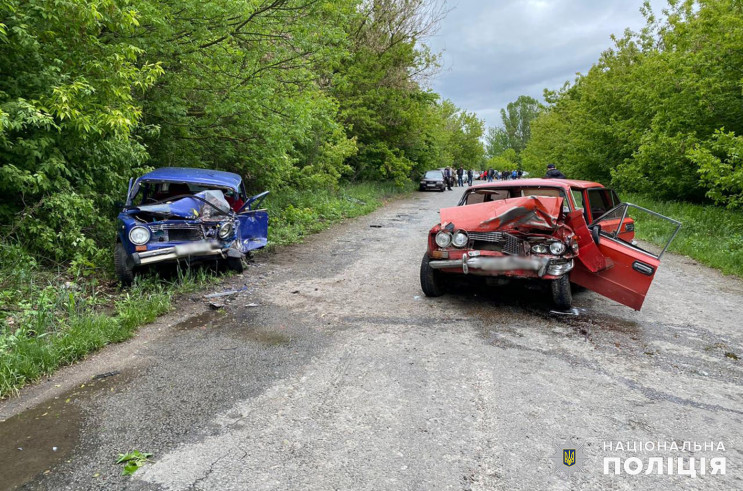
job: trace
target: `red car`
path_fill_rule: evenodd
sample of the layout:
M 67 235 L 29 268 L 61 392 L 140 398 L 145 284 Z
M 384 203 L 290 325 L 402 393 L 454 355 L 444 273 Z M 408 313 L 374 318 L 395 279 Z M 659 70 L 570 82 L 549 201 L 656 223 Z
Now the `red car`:
M 420 271 L 421 286 L 426 296 L 439 296 L 444 293 L 449 275 L 469 275 L 528 278 L 550 281 L 553 301 L 560 308 L 569 308 L 572 303 L 571 282 L 589 289 L 639 311 L 664 253 L 681 226 L 679 222 L 629 203 L 622 203 L 614 191 L 594 182 L 557 179 L 523 179 L 477 185 L 467 189 L 456 207 L 440 209 L 440 222 L 429 231 L 427 250 L 423 258 Z M 635 241 L 635 221 L 641 216 L 672 223 L 667 228 L 670 238 L 659 252 Z

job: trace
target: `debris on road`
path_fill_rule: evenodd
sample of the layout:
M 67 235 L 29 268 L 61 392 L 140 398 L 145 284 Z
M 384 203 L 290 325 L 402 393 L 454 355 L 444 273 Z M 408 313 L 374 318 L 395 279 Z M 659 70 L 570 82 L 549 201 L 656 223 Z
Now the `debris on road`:
M 241 292 L 248 290 L 247 285 L 241 288 L 236 290 L 229 290 L 222 292 L 220 292 L 204 295 L 204 298 L 207 299 L 219 298 L 227 296 L 235 295 Z
M 107 372 L 99 374 L 98 374 L 92 377 L 93 380 L 98 380 L 106 378 L 120 374 L 120 371 L 109 371 L 111 372 Z

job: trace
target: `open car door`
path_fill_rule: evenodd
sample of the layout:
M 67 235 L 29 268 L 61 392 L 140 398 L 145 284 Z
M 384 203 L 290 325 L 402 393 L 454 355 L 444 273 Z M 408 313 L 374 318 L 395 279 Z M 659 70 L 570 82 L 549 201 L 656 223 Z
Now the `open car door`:
M 252 250 L 259 249 L 266 246 L 267 242 L 268 226 L 268 212 L 264 209 L 260 209 L 262 202 L 269 193 L 269 191 L 265 191 L 248 199 L 238 213 L 237 217 L 239 225 L 238 230 L 239 249 L 243 253 L 247 253 Z
M 662 256 L 681 227 L 680 222 L 630 203 L 621 203 L 594 221 L 586 230 L 592 231 L 593 241 L 606 262 L 600 267 L 594 267 L 590 262 L 582 261 L 583 248 L 579 248 L 579 255 L 574 268 L 570 274 L 570 281 L 636 310 L 640 310 L 658 267 Z M 642 231 L 643 225 L 665 240 L 662 249 L 656 248 L 649 244 L 640 244 L 636 241 L 627 242 L 620 233 L 624 223 L 631 221 Z M 576 230 L 580 240 L 584 238 L 580 231 Z M 602 223 L 609 225 L 606 230 L 602 230 Z M 632 217 L 627 216 L 632 209 Z

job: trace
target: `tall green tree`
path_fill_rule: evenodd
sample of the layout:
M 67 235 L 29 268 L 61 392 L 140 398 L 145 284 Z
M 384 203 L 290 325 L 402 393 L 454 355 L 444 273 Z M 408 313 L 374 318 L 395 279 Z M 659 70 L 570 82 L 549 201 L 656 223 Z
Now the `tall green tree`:
M 236 171 L 245 176 L 250 187 L 256 189 L 286 185 L 310 186 L 322 182 L 333 185 L 345 170 L 344 159 L 355 152 L 355 144 L 347 138 L 335 117 L 339 107 L 323 88 L 332 83 L 335 71 L 347 48 L 347 26 L 357 14 L 355 1 L 319 2 L 312 0 L 228 0 L 219 2 L 195 0 L 179 2 L 140 0 L 136 3 L 142 18 L 134 41 L 154 59 L 162 60 L 165 73 L 157 85 L 147 92 L 142 100 L 144 122 L 160 131 L 141 135 L 149 148 L 152 165 L 200 166 Z
M 557 162 L 568 176 L 601 180 L 626 189 L 648 192 L 668 198 L 699 200 L 705 196 L 729 204 L 739 203 L 737 196 L 740 190 L 726 181 L 739 165 L 734 157 L 737 136 L 743 131 L 743 99 L 742 88 L 743 58 L 739 49 L 743 42 L 743 4 L 736 0 L 670 1 L 664 18 L 657 18 L 646 3 L 643 10 L 648 24 L 638 33 L 629 32 L 615 41 L 614 48 L 606 51 L 588 73 L 560 90 L 545 93 L 549 109 L 532 124 L 532 137 L 523 155 L 525 165 L 531 170 L 542 170 L 546 163 Z
M 3 0 L 0 4 L 0 70 L 0 215 L 0 222 L 7 225 L 2 231 L 5 238 L 18 239 L 34 252 L 51 260 L 95 255 L 99 249 L 93 240 L 97 232 L 104 233 L 97 210 L 110 210 L 115 199 L 111 189 L 120 190 L 130 174 L 143 166 L 146 157 L 145 148 L 132 135 L 140 126 L 141 108 L 134 96 L 152 86 L 162 71 L 159 64 L 143 60 L 143 51 L 126 39 L 137 29 L 137 14 L 127 3 L 114 0 Z

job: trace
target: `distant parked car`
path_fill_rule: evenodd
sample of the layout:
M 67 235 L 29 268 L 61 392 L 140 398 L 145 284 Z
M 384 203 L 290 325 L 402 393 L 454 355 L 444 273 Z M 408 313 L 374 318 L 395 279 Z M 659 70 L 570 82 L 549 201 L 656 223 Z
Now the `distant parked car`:
M 457 207 L 440 209 L 440 222 L 429 230 L 427 250 L 421 263 L 420 276 L 422 291 L 429 297 L 443 295 L 452 275 L 474 275 L 506 278 L 522 278 L 549 281 L 553 302 L 560 308 L 569 308 L 572 302 L 571 282 L 584 287 L 639 311 L 660 263 L 660 258 L 681 226 L 679 222 L 632 204 L 621 202 L 614 191 L 594 182 L 550 179 L 520 179 L 483 184 L 467 188 Z M 669 237 L 662 250 L 653 252 L 649 246 L 635 242 L 635 224 L 640 216 L 642 220 L 672 223 L 664 228 Z
M 444 175 L 441 170 L 428 170 L 425 174 L 421 180 L 419 187 L 420 191 L 433 190 L 443 191 L 446 189 L 446 185 Z
M 115 270 L 122 285 L 130 285 L 135 269 L 145 266 L 181 260 L 196 261 L 208 259 L 222 260 L 232 270 L 243 271 L 243 258 L 252 251 L 267 245 L 268 217 L 267 211 L 259 208 L 269 191 L 248 198 L 240 175 L 228 172 L 191 168 L 168 167 L 158 169 L 130 181 L 125 205 L 118 217 L 118 230 L 115 247 Z

